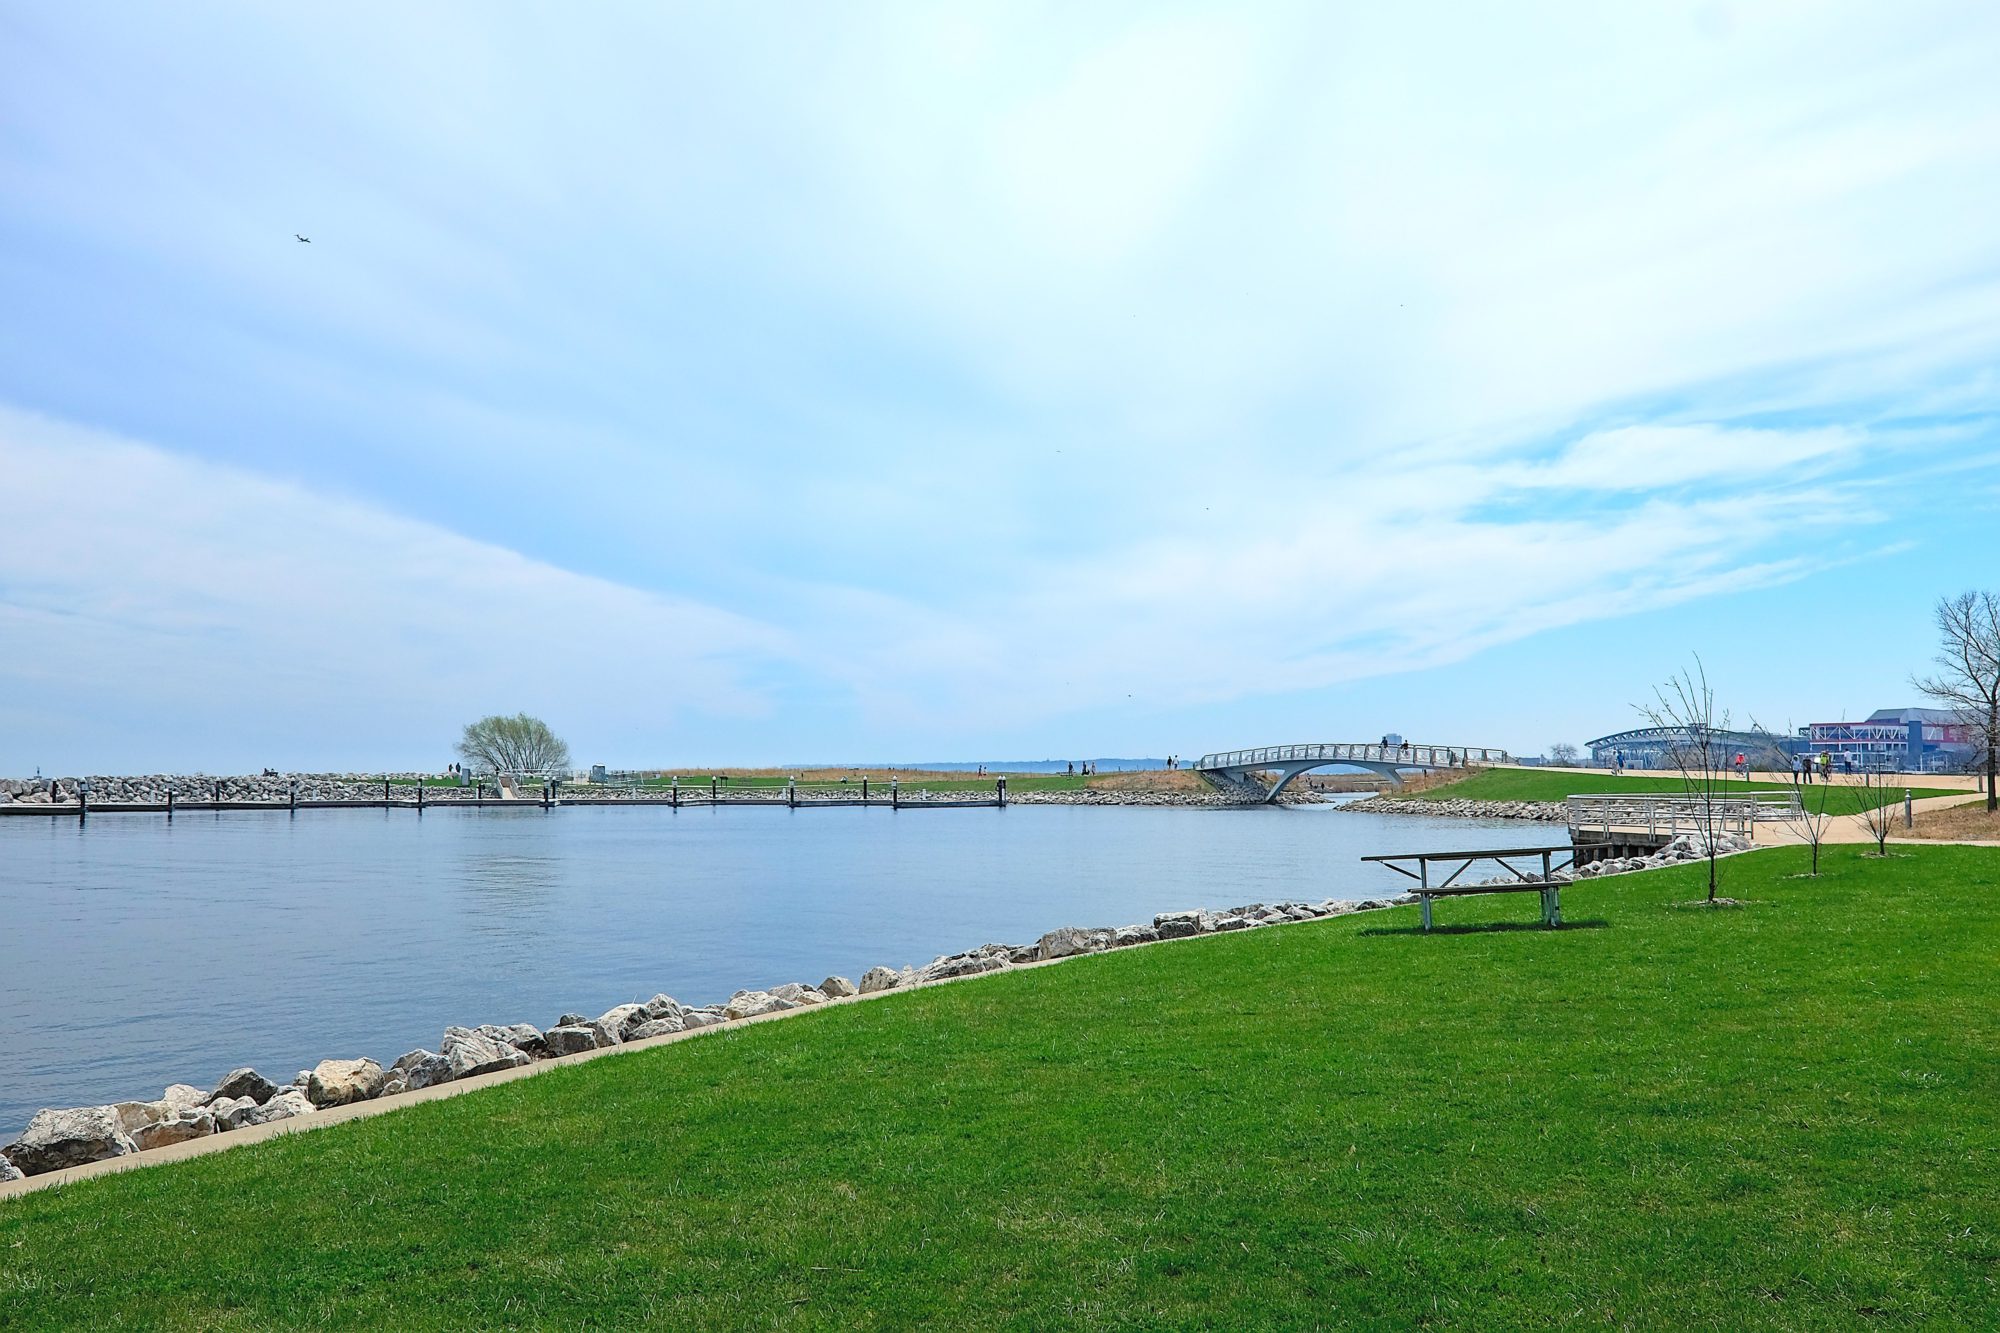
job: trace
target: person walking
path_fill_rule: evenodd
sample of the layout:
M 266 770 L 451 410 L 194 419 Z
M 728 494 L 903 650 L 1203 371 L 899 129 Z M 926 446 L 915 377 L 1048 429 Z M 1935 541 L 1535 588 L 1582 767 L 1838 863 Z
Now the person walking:
M 1795 786 L 1800 785 L 1801 781 L 1802 764 L 1798 755 L 1794 754 L 1791 758 L 1791 768 L 1793 781 Z

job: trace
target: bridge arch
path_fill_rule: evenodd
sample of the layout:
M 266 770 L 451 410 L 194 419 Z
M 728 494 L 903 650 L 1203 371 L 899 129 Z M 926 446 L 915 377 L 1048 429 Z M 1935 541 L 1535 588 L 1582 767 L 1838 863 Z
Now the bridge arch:
M 1213 753 L 1202 756 L 1193 767 L 1221 784 L 1255 792 L 1262 803 L 1272 803 L 1295 776 L 1313 769 L 1335 765 L 1373 771 L 1400 785 L 1403 771 L 1426 771 L 1469 764 L 1512 763 L 1508 752 L 1490 747 L 1364 743 L 1309 743 Z M 1259 772 L 1276 772 L 1278 779 L 1267 788 L 1254 775 Z

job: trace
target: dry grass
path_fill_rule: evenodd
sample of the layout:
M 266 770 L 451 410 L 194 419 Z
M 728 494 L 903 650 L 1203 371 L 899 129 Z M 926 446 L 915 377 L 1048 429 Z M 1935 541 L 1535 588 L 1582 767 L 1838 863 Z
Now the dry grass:
M 1898 838 L 1960 841 L 1975 840 L 2000 842 L 2000 816 L 1987 812 L 1983 797 L 1959 805 L 1919 813 L 1911 830 L 1896 829 L 1894 836 Z
M 1171 792 L 1201 792 L 1209 789 L 1207 783 L 1196 773 L 1190 770 L 1148 770 L 1102 774 L 1088 778 L 1086 784 L 1089 788 L 1116 791 Z

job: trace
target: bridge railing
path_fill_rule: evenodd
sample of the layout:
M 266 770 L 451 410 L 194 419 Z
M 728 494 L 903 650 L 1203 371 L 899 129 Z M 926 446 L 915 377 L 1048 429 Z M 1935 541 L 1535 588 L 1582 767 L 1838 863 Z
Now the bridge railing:
M 1676 836 L 1683 833 L 1701 833 L 1711 828 L 1719 832 L 1750 835 L 1755 822 L 1784 821 L 1797 815 L 1800 799 L 1795 791 L 1704 799 L 1698 796 L 1577 795 L 1567 798 L 1568 823 L 1572 832 L 1644 831 L 1650 836 Z
M 1301 762 L 1326 763 L 1345 762 L 1406 765 L 1414 767 L 1455 767 L 1467 764 L 1510 763 L 1512 757 L 1504 750 L 1482 747 L 1401 744 L 1387 746 L 1377 743 L 1309 743 L 1213 753 L 1202 756 L 1195 766 L 1202 770 L 1253 768 Z

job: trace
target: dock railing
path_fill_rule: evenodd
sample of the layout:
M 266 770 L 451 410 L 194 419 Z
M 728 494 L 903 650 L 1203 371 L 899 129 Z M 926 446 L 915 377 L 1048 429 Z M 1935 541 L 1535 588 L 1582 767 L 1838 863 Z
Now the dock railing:
M 1708 798 L 1684 795 L 1574 795 L 1567 798 L 1568 825 L 1572 833 L 1644 832 L 1650 837 L 1669 837 L 1713 831 L 1751 836 L 1756 822 L 1782 822 L 1796 817 L 1800 808 L 1797 792 L 1766 792 Z

